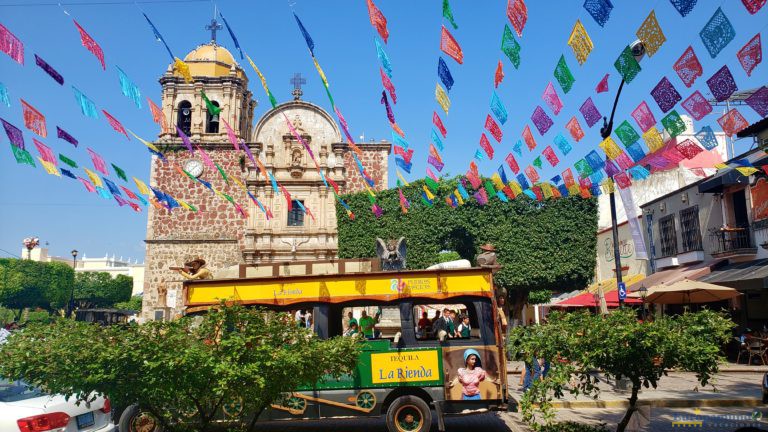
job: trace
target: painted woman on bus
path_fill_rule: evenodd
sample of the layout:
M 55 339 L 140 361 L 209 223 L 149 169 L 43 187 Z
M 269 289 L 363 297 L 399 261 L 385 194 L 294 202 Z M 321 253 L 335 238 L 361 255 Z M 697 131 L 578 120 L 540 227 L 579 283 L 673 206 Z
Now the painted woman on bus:
M 462 386 L 462 400 L 480 400 L 481 398 L 479 387 L 480 383 L 486 379 L 487 375 L 482 366 L 479 353 L 474 349 L 467 349 L 464 353 L 465 368 L 458 368 L 458 379 Z

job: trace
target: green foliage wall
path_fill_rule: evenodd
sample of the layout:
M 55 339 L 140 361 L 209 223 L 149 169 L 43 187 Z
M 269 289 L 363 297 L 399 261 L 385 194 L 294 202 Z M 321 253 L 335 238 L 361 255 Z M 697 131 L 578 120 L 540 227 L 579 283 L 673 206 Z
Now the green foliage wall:
M 407 242 L 407 268 L 419 269 L 440 262 L 439 252 L 445 250 L 456 251 L 464 258 L 473 262 L 479 246 L 485 243 L 494 243 L 503 268 L 495 276 L 495 284 L 508 290 L 528 291 L 541 289 L 570 290 L 584 287 L 593 276 L 596 252 L 597 200 L 578 197 L 568 197 L 537 202 L 522 196 L 505 204 L 495 197 L 484 207 L 472 199 L 455 209 L 440 200 L 452 193 L 456 186 L 456 179 L 441 181 L 434 205 L 428 208 L 421 200 L 421 180 L 401 189 L 412 205 L 407 214 L 401 212 L 397 188 L 377 193 L 377 203 L 383 210 L 383 216 L 377 219 L 372 212 L 368 194 L 360 193 L 343 196 L 354 212 L 356 219 L 350 220 L 342 206 L 336 206 L 337 211 L 340 258 L 375 257 L 375 237 L 390 238 L 405 237 Z
M 34 308 L 38 307 L 50 310 L 63 307 L 68 300 L 74 279 L 74 272 L 72 268 L 62 263 L 46 263 L 20 259 L 4 258 L 0 260 L 0 305 L 11 309 Z

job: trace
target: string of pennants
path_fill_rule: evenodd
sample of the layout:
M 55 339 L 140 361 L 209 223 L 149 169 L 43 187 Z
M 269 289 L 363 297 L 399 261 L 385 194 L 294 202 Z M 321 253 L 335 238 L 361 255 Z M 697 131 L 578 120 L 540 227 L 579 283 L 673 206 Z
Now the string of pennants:
M 612 186 L 612 178 L 620 188 L 627 188 L 632 181 L 647 178 L 652 171 L 667 169 L 704 151 L 712 149 L 718 144 L 711 126 L 704 126 L 695 136 L 698 143 L 690 139 L 665 142 L 647 103 L 643 101 L 631 114 L 643 134 L 638 134 L 627 120 L 621 122 L 614 132 L 625 149 L 620 148 L 611 136 L 598 145 L 606 157 L 593 150 L 573 165 L 579 181 L 570 167 L 548 181 L 543 181 L 538 171 L 543 169 L 542 156 L 552 168 L 560 163 L 555 148 L 566 156 L 574 149 L 563 131 L 557 134 L 552 142 L 522 171 L 516 157 L 523 157 L 523 143 L 530 152 L 538 146 L 530 125 L 525 125 L 521 135 L 504 161 L 516 176 L 509 182 L 503 165 L 483 184 L 475 161 L 471 161 L 469 169 L 452 194 L 445 198 L 446 205 L 456 207 L 469 198 L 469 185 L 475 190 L 474 197 L 482 205 L 494 196 L 505 202 L 522 194 L 537 200 L 575 194 L 587 198 Z M 667 77 L 663 77 L 650 93 L 655 102 L 665 115 L 661 121 L 663 131 L 672 139 L 684 132 L 686 127 L 677 111 L 673 109 L 678 102 L 697 121 L 712 112 L 712 107 L 698 89 L 684 101 Z M 480 145 L 474 156 L 478 160 L 494 158 L 494 148 L 488 135 L 501 144 L 502 132 L 499 124 L 503 125 L 508 115 L 496 90 L 505 77 L 501 60 L 494 74 L 494 90 L 491 95 L 490 112 L 486 117 Z M 734 39 L 735 30 L 719 7 L 698 34 L 709 55 L 714 58 Z M 648 56 L 653 56 L 667 40 L 656 18 L 655 11 L 651 11 L 636 32 L 638 38 L 644 42 Z M 717 102 L 725 100 L 738 90 L 730 69 L 725 65 L 705 81 Z M 704 73 L 692 47 L 688 48 L 672 68 L 688 88 Z M 580 66 L 585 63 L 594 46 L 581 21 L 577 20 L 567 42 Z M 735 55 L 748 77 L 763 58 L 759 31 Z M 630 49 L 626 46 L 613 65 L 626 83 L 630 83 L 641 70 Z M 517 36 L 521 37 L 527 18 L 527 9 L 523 0 L 508 0 L 507 15 Z M 732 108 L 716 120 L 726 135 L 731 136 L 747 126 L 747 121 L 737 108 Z M 563 94 L 572 90 L 575 78 L 565 59 L 565 55 L 561 55 L 552 73 Z M 613 7 L 609 0 L 586 0 L 584 8 L 601 27 L 606 23 Z M 506 24 L 502 39 L 502 51 L 516 69 L 520 64 L 520 45 Z M 762 118 L 768 116 L 768 88 L 762 86 L 744 102 Z M 556 117 L 565 107 L 553 83 L 549 81 L 542 95 L 544 103 Z M 555 123 L 539 104 L 531 116 L 531 123 L 542 138 Z M 589 96 L 577 110 L 589 129 L 603 116 Z M 577 116 L 572 116 L 565 126 L 568 135 L 577 143 L 584 138 L 585 133 Z M 696 4 L 695 0 L 669 0 L 684 18 Z M 756 13 L 766 2 L 745 0 L 743 4 L 752 15 Z M 744 175 L 758 171 L 743 159 L 736 169 Z M 596 86 L 595 93 L 608 92 L 609 73 Z M 438 184 L 427 180 L 426 185 L 436 193 Z M 645 152 L 640 143 L 641 137 L 650 151 Z M 714 168 L 726 169 L 725 164 Z

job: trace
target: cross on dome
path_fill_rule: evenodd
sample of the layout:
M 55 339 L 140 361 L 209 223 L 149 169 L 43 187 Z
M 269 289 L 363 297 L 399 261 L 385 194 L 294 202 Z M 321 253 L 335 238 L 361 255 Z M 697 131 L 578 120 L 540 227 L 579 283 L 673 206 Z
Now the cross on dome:
M 307 82 L 305 78 L 302 77 L 300 73 L 295 73 L 293 77 L 290 79 L 290 83 L 294 86 L 294 90 L 292 92 L 293 97 L 294 95 L 294 100 L 299 100 L 303 94 L 301 86 Z

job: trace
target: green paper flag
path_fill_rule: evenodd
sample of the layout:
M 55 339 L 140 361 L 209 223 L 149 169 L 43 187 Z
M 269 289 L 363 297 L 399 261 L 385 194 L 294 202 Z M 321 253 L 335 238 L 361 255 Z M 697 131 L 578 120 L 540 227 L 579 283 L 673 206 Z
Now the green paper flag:
M 29 152 L 14 145 L 10 144 L 12 150 L 17 163 L 22 164 L 27 164 L 36 167 L 33 159 Z
M 229 184 L 229 181 L 227 176 L 225 172 L 218 163 L 214 163 L 218 170 L 221 175 L 227 184 Z
M 564 55 L 561 55 L 554 72 L 554 76 L 558 82 L 562 89 L 564 93 L 568 93 L 572 87 L 575 80 L 565 60 Z
M 497 193 L 494 187 L 492 182 L 490 180 L 486 180 L 484 186 L 489 196 L 490 197 L 497 196 Z
M 70 159 L 62 154 L 59 154 L 59 159 L 64 163 L 68 165 L 73 168 L 78 168 L 78 166 L 76 162 Z
M 501 49 L 508 58 L 516 69 L 519 68 L 520 62 L 520 50 L 521 48 L 519 44 L 516 40 L 509 26 L 505 24 L 502 40 Z
M 542 168 L 542 163 L 540 155 L 539 157 L 535 158 L 532 163 L 535 166 L 540 169 Z
M 629 122 L 625 120 L 615 129 L 615 133 L 621 141 L 626 148 L 640 139 L 639 135 L 629 123 Z
M 205 102 L 207 109 L 208 113 L 212 115 L 217 115 L 221 112 L 221 108 L 214 105 L 207 97 L 204 91 L 202 89 L 201 91 L 201 95 Z
M 277 104 L 277 102 L 270 90 L 267 90 L 267 93 L 271 104 L 273 108 L 276 108 Z
M 111 165 L 115 171 L 117 176 L 122 179 L 122 180 L 127 181 L 127 177 L 125 171 L 119 167 L 114 164 L 111 164 Z
M 621 75 L 626 83 L 629 84 L 637 75 L 640 72 L 641 68 L 634 56 L 629 46 L 627 45 L 613 65 Z
M 429 177 L 425 177 L 425 183 L 427 186 L 433 193 L 437 193 L 439 184 Z
M 447 19 L 453 27 L 454 29 L 458 29 L 458 27 L 455 21 L 450 7 L 449 0 L 443 0 L 443 17 Z
M 661 120 L 665 130 L 669 133 L 670 137 L 675 137 L 686 131 L 686 126 L 682 119 L 676 111 L 677 110 L 673 110 Z

